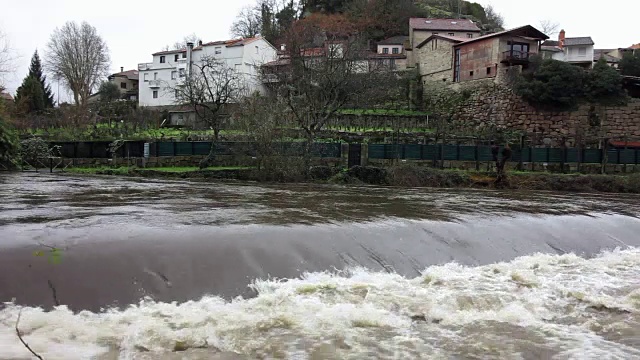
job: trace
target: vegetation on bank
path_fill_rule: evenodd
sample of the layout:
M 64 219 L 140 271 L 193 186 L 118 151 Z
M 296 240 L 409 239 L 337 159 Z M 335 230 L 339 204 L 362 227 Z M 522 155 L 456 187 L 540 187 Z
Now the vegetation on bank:
M 83 174 L 118 175 L 169 178 L 218 179 L 278 182 L 308 182 L 342 184 L 412 187 L 457 188 L 477 188 L 494 189 L 497 175 L 493 172 L 444 169 L 413 165 L 397 165 L 387 168 L 368 166 L 357 166 L 350 169 L 343 169 L 326 166 L 315 166 L 310 168 L 305 175 L 298 167 L 285 167 L 264 169 L 236 166 L 222 166 L 199 169 L 195 167 L 175 167 L 153 168 L 119 167 L 71 168 L 70 173 Z M 504 190 L 531 190 L 581 192 L 629 193 L 640 194 L 640 172 L 620 175 L 562 174 L 558 173 L 511 171 L 505 183 L 499 187 Z

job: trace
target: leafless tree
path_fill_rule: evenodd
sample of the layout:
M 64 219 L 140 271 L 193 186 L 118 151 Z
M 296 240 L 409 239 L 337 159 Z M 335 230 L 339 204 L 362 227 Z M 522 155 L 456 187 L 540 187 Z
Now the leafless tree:
M 186 49 L 187 43 L 191 43 L 196 44 L 201 40 L 195 33 L 192 33 L 192 34 L 185 36 L 182 41 L 177 41 L 170 47 L 171 46 L 166 46 L 166 50 L 181 50 Z
M 3 90 L 4 77 L 15 70 L 14 62 L 15 58 L 15 54 L 11 46 L 7 35 L 0 30 L 0 91 Z
M 559 23 L 553 21 L 548 19 L 545 20 L 542 20 L 539 22 L 540 30 L 545 34 L 551 37 L 559 33 Z
M 194 112 L 198 120 L 204 123 L 214 131 L 214 141 L 207 163 L 213 160 L 215 148 L 215 143 L 218 139 L 223 122 L 223 113 L 229 105 L 237 102 L 246 95 L 246 85 L 243 80 L 243 76 L 235 69 L 227 65 L 226 61 L 218 59 L 212 56 L 205 56 L 198 62 L 193 64 L 192 73 L 187 73 L 185 78 L 174 85 L 166 87 L 175 94 L 176 104 L 189 106 Z
M 253 6 L 247 6 L 242 8 L 232 25 L 230 33 L 233 37 L 250 38 L 260 34 L 262 25 L 262 19 L 258 10 Z
M 349 24 L 336 16 L 317 16 L 297 23 L 288 31 L 285 41 L 288 56 L 276 66 L 265 67 L 263 75 L 266 82 L 271 84 L 276 95 L 283 99 L 291 114 L 293 121 L 306 135 L 305 157 L 309 157 L 312 144 L 316 136 L 331 119 L 336 116 L 341 109 L 356 104 L 363 106 L 369 99 L 370 91 L 378 88 L 378 71 L 371 71 L 366 42 L 348 28 Z M 318 47 L 318 38 L 324 38 L 323 45 Z
M 46 69 L 63 82 L 72 91 L 74 99 L 76 105 L 84 106 L 91 93 L 100 85 L 102 79 L 108 75 L 110 64 L 109 50 L 106 43 L 97 32 L 96 28 L 85 22 L 81 24 L 74 22 L 67 22 L 63 27 L 55 29 L 49 41 L 45 65 Z
M 492 5 L 488 5 L 485 9 L 485 13 L 487 20 L 487 24 L 483 30 L 489 33 L 504 30 L 504 20 L 503 16 L 494 9 Z

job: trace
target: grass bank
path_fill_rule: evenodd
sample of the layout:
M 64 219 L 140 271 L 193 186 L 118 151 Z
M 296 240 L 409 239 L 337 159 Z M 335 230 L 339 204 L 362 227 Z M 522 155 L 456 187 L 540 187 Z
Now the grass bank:
M 324 166 L 313 167 L 308 171 L 306 180 L 302 173 L 293 169 L 285 170 L 279 169 L 276 173 L 249 167 L 214 167 L 203 169 L 192 167 L 142 168 L 128 167 L 110 168 L 106 167 L 69 169 L 70 173 L 136 176 L 159 178 L 187 178 L 244 180 L 274 182 L 303 182 L 410 187 L 459 188 L 494 188 L 496 173 L 456 170 L 442 170 L 429 167 L 412 165 L 402 165 L 386 168 L 357 166 L 350 169 L 340 169 Z M 539 190 L 577 192 L 627 193 L 640 194 L 640 173 L 621 175 L 599 175 L 563 174 L 532 172 L 508 172 L 508 181 L 501 189 L 510 190 Z

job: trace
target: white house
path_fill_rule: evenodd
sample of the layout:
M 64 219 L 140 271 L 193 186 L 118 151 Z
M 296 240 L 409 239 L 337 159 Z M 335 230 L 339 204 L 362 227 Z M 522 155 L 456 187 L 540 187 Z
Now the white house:
M 264 92 L 265 90 L 258 78 L 260 66 L 277 58 L 276 49 L 268 42 L 261 37 L 220 41 L 205 43 L 199 42 L 196 47 L 189 43 L 186 49 L 157 52 L 153 54 L 153 62 L 138 64 L 139 76 L 139 105 L 145 107 L 160 107 L 180 105 L 176 103 L 175 94 L 172 90 L 187 74 L 190 68 L 189 64 L 197 64 L 205 56 L 212 56 L 226 61 L 227 65 L 242 74 L 245 82 L 250 93 L 255 92 Z
M 561 30 L 559 34 L 558 41 L 553 41 L 549 40 L 544 42 L 541 49 L 544 57 L 566 62 L 586 68 L 590 68 L 593 66 L 594 52 L 594 42 L 591 37 L 577 37 L 567 38 L 564 30 Z

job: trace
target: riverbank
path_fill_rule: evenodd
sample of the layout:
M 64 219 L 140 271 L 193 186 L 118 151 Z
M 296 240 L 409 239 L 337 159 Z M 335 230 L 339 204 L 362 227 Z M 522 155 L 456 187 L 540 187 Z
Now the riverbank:
M 248 167 L 214 167 L 203 169 L 192 167 L 143 168 L 125 167 L 71 168 L 70 173 L 83 174 L 133 176 L 154 178 L 202 179 L 233 180 L 267 182 L 306 182 L 407 187 L 462 188 L 495 188 L 495 173 L 447 169 L 443 170 L 429 167 L 410 165 L 401 165 L 388 168 L 357 166 L 347 170 L 324 166 L 312 167 L 306 179 L 300 172 L 293 171 L 285 172 L 271 172 Z M 508 172 L 508 182 L 500 188 L 510 190 L 542 190 L 575 192 L 640 193 L 640 173 L 620 175 L 566 174 L 539 172 Z

